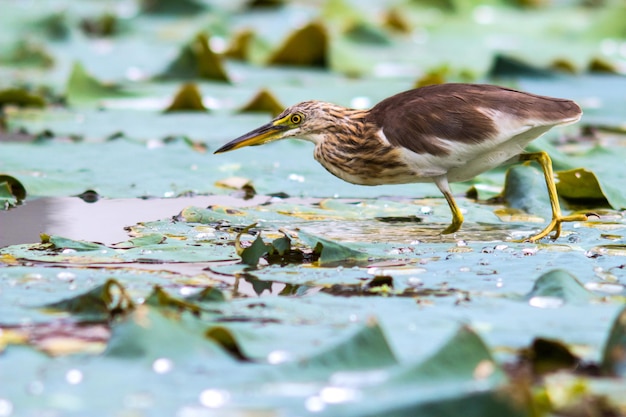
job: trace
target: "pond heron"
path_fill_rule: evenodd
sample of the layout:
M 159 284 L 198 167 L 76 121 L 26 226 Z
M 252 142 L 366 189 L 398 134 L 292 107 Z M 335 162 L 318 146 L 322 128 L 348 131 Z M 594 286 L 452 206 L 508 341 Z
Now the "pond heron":
M 452 223 L 441 233 L 445 234 L 457 232 L 463 223 L 463 215 L 450 190 L 449 183 L 469 180 L 481 173 L 505 163 L 520 161 L 536 161 L 543 170 L 551 204 L 552 219 L 547 227 L 527 240 L 533 242 L 554 233 L 553 238 L 559 238 L 562 222 L 587 221 L 587 215 L 579 214 L 564 216 L 561 212 L 552 169 L 551 159 L 546 152 L 524 153 L 526 145 L 555 126 L 577 122 L 582 114 L 580 107 L 571 100 L 541 96 L 492 85 L 451 83 L 424 87 L 403 92 L 383 100 L 369 110 L 352 109 L 321 101 L 305 101 L 288 108 L 270 122 L 226 144 L 214 153 L 220 153 L 248 146 L 294 137 L 315 143 L 314 158 L 331 173 L 347 182 L 363 185 L 373 185 L 433 182 L 444 195 L 452 213 Z

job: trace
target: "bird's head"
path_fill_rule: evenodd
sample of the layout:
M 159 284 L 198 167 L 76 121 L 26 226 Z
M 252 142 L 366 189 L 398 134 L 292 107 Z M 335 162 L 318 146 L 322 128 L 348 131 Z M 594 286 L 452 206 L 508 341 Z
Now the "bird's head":
M 221 153 L 248 146 L 255 146 L 291 137 L 297 137 L 315 142 L 320 141 L 326 129 L 341 122 L 345 108 L 329 103 L 318 101 L 305 101 L 288 108 L 270 122 L 231 141 L 213 153 Z

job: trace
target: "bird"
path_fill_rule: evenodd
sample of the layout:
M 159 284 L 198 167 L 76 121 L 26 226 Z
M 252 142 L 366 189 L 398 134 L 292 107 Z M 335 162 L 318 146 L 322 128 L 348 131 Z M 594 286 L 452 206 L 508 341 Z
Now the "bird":
M 588 220 L 586 214 L 562 215 L 550 157 L 545 151 L 524 153 L 525 146 L 552 128 L 577 122 L 582 116 L 582 109 L 572 100 L 538 95 L 490 84 L 446 83 L 421 87 L 398 93 L 381 101 L 369 109 L 353 109 L 327 102 L 315 100 L 304 101 L 287 108 L 271 121 L 225 144 L 213 153 L 217 154 L 249 146 L 254 146 L 288 138 L 303 139 L 314 143 L 314 158 L 330 173 L 347 182 L 360 185 L 434 183 L 446 199 L 452 214 L 452 222 L 440 233 L 449 234 L 457 232 L 461 227 L 464 217 L 452 194 L 449 183 L 467 181 L 488 170 L 504 164 L 526 161 L 536 161 L 543 171 L 551 205 L 552 219 L 545 228 L 524 241 L 535 242 L 553 233 L 552 238 L 557 239 L 561 235 L 562 223 Z

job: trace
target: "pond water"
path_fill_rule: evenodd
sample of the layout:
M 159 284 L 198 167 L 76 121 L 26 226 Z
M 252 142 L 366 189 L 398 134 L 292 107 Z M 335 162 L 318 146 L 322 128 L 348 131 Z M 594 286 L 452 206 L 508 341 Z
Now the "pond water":
M 19 244 L 40 242 L 40 233 L 61 235 L 70 239 L 83 240 L 111 244 L 126 240 L 128 236 L 124 228 L 138 223 L 168 218 L 176 215 L 184 208 L 192 205 L 202 207 L 213 205 L 227 205 L 237 207 L 244 205 L 260 204 L 271 197 L 259 196 L 247 201 L 239 198 L 221 195 L 207 196 L 184 197 L 173 199 L 100 199 L 94 203 L 88 203 L 77 197 L 58 197 L 40 198 L 26 201 L 23 205 L 8 211 L 0 211 L 0 247 Z

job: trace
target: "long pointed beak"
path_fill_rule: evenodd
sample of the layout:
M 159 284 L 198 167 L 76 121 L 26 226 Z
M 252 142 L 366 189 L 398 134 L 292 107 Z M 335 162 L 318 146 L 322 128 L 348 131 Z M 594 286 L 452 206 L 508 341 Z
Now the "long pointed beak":
M 216 154 L 225 152 L 248 146 L 253 146 L 260 145 L 267 142 L 281 138 L 283 133 L 288 127 L 280 125 L 275 125 L 273 121 L 260 127 L 237 138 L 226 144 L 213 153 Z

